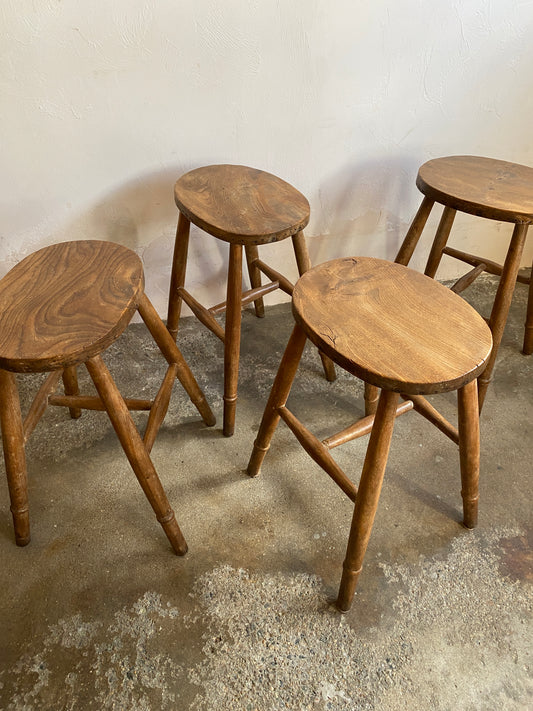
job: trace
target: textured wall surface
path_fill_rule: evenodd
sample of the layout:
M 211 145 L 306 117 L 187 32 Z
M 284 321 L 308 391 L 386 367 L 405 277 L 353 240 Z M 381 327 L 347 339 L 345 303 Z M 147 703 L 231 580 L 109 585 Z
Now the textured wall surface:
M 137 250 L 145 259 L 148 292 L 164 314 L 176 215 L 171 186 L 181 173 L 199 165 L 219 162 L 242 163 L 272 171 L 297 186 L 311 201 L 312 219 L 307 231 L 313 261 L 357 253 L 392 258 L 420 200 L 414 184 L 417 168 L 424 160 L 441 155 L 463 153 L 487 155 L 533 165 L 533 146 L 530 140 L 533 3 L 522 0 L 399 0 L 395 4 L 385 0 L 271 0 L 195 0 L 120 0 L 80 4 L 74 0 L 3 0 L 0 6 L 0 114 L 2 177 L 0 224 L 0 275 L 31 250 L 64 239 L 103 238 L 116 240 Z M 213 303 L 221 299 L 226 248 L 194 232 L 188 282 L 197 296 Z M 457 220 L 455 244 L 474 251 L 480 246 L 496 259 L 506 250 L 508 226 L 466 218 Z M 288 254 L 289 242 L 267 250 L 275 267 L 284 263 Z M 452 276 L 457 267 L 450 259 L 440 276 Z M 531 239 L 523 263 L 531 259 Z

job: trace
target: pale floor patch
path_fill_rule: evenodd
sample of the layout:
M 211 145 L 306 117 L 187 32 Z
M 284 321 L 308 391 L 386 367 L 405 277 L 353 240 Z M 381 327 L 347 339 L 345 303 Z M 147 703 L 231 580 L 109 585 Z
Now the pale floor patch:
M 533 706 L 531 650 L 531 586 L 498 574 L 503 541 L 517 535 L 516 531 L 470 532 L 453 540 L 445 556 L 423 559 L 416 566 L 381 566 L 388 583 L 397 587 L 392 623 L 357 633 L 349 626 L 349 617 L 338 615 L 327 601 L 321 580 L 309 575 L 269 575 L 223 566 L 198 578 L 193 592 L 194 610 L 185 615 L 154 592 L 144 594 L 131 608 L 118 610 L 110 627 L 75 615 L 56 623 L 43 641 L 0 676 L 5 709 L 23 711 L 90 708 L 146 711 L 171 709 L 267 711 L 271 709 L 357 711 L 419 709 L 477 711 L 525 711 Z M 178 644 L 185 634 L 203 644 L 201 662 L 183 666 L 169 651 L 169 638 Z M 183 704 L 181 690 L 192 685 L 191 703 Z

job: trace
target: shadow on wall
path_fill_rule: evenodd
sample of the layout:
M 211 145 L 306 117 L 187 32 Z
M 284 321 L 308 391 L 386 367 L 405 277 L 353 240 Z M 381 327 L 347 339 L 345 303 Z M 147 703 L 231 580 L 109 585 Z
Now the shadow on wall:
M 415 182 L 418 169 L 423 160 L 418 160 L 410 154 L 347 165 L 320 184 L 319 193 L 320 204 L 317 218 L 314 228 L 319 234 L 313 238 L 310 245 L 312 262 L 316 264 L 338 257 L 352 255 L 374 256 L 393 260 L 417 208 L 420 198 Z
M 175 234 L 178 213 L 173 196 L 173 186 L 178 177 L 193 167 L 180 165 L 155 172 L 146 173 L 108 193 L 92 206 L 88 206 L 81 214 L 49 239 L 47 243 L 72 239 L 99 239 L 117 242 L 137 252 L 143 258 L 147 293 L 161 315 L 166 317 L 166 312 Z M 228 257 L 225 245 L 203 233 L 192 225 L 191 230 L 187 283 L 194 290 L 195 286 L 210 294 L 209 299 L 216 298 L 224 283 Z M 188 313 L 188 309 L 184 307 L 183 314 Z

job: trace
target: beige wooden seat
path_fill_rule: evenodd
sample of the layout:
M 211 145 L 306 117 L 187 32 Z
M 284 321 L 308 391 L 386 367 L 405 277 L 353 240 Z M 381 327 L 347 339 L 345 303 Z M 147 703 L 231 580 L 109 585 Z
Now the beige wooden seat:
M 187 304 L 199 320 L 224 343 L 224 436 L 231 436 L 234 432 L 237 397 L 242 307 L 254 301 L 256 316 L 264 316 L 263 296 L 279 288 L 292 295 L 293 285 L 288 279 L 259 259 L 258 246 L 281 241 L 291 236 L 299 275 L 311 267 L 303 231 L 309 220 L 310 211 L 307 199 L 291 185 L 269 173 L 244 166 L 228 165 L 213 165 L 196 169 L 182 176 L 175 184 L 175 200 L 180 212 L 177 229 L 170 286 L 167 328 L 175 339 L 178 329 L 182 299 Z M 207 309 L 184 288 L 187 260 L 190 226 L 191 222 L 216 238 L 229 243 L 229 258 L 226 301 Z M 242 252 L 244 246 L 251 285 L 251 290 L 242 291 Z M 331 362 L 322 357 L 327 380 L 335 380 L 335 372 Z M 226 312 L 224 329 L 214 316 Z M 266 285 L 261 284 L 261 273 L 271 280 Z
M 355 503 L 353 518 L 337 605 L 343 612 L 350 607 L 370 535 L 384 476 L 395 416 L 414 407 L 427 416 L 430 406 L 423 395 L 458 390 L 459 429 L 439 419 L 436 424 L 459 445 L 464 519 L 465 527 L 475 527 L 477 520 L 479 463 L 479 431 L 477 377 L 485 367 L 492 343 L 490 330 L 480 315 L 458 296 L 433 280 L 403 266 L 377 259 L 356 257 L 330 261 L 306 272 L 295 285 L 293 296 L 293 314 L 296 323 L 280 365 L 263 417 L 248 466 L 250 477 L 258 474 L 281 416 L 308 453 Z M 307 338 L 339 366 L 381 390 L 376 413 L 321 442 L 287 408 L 286 404 Z M 330 449 L 371 431 L 358 490 L 330 454 Z M 400 394 L 407 401 L 397 407 Z
M 183 357 L 145 294 L 142 262 L 136 254 L 123 246 L 104 241 L 78 241 L 56 244 L 37 251 L 20 262 L 0 282 L 0 417 L 4 454 L 16 543 L 21 546 L 30 543 L 30 532 L 26 466 L 24 445 L 48 404 L 68 406 L 73 417 L 79 417 L 82 408 L 106 410 L 135 474 L 175 552 L 181 555 L 188 549 L 149 455 L 156 434 L 166 412 L 174 379 L 178 378 L 207 425 L 213 425 L 215 421 L 210 408 Z M 169 365 L 164 381 L 154 401 L 123 399 L 102 359 L 102 352 L 121 335 L 137 310 L 140 314 Z M 49 372 L 26 417 L 22 419 L 15 373 Z M 99 396 L 82 396 L 78 390 L 76 366 L 82 363 L 86 366 Z M 141 409 L 150 411 L 143 443 L 128 409 Z M 65 396 L 52 394 L 63 376 Z
M 435 202 L 443 205 L 444 209 L 425 268 L 425 274 L 432 277 L 436 275 L 442 256 L 447 254 L 468 264 L 473 268 L 453 286 L 453 290 L 458 294 L 468 287 L 480 273 L 485 272 L 501 276 L 489 321 L 494 343 L 492 354 L 479 382 L 479 401 L 481 410 L 492 375 L 508 314 L 516 281 L 530 285 L 523 348 L 525 354 L 533 354 L 533 279 L 527 273 L 518 271 L 529 225 L 533 222 L 533 168 L 504 161 L 472 156 L 452 156 L 431 160 L 420 167 L 416 183 L 424 198 L 396 258 L 397 263 L 408 265 Z M 457 211 L 485 218 L 514 224 L 514 229 L 503 266 L 481 256 L 471 255 L 446 245 Z

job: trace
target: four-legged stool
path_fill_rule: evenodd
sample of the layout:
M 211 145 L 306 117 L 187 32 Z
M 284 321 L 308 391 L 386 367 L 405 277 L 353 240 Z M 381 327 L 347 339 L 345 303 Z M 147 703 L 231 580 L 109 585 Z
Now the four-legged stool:
M 207 425 L 213 425 L 215 420 L 203 394 L 182 355 L 144 292 L 144 278 L 141 260 L 134 252 L 117 244 L 100 241 L 77 241 L 57 244 L 42 249 L 25 258 L 0 281 L 0 422 L 16 544 L 23 546 L 30 542 L 30 532 L 26 466 L 24 445 L 48 404 L 68 406 L 73 417 L 79 417 L 82 408 L 106 410 L 135 474 L 175 552 L 181 555 L 188 549 L 149 455 L 155 436 L 167 410 L 174 379 L 178 378 Z M 124 400 L 100 356 L 123 332 L 137 310 L 170 366 L 155 400 Z M 49 372 L 23 422 L 21 413 L 15 373 L 33 373 Z M 84 362 L 97 390 L 99 396 L 81 396 L 78 390 L 76 367 Z M 128 409 L 150 410 L 144 443 L 135 426 Z M 65 396 L 52 395 L 63 374 Z
M 404 409 L 413 408 L 413 400 L 427 402 L 422 395 L 458 390 L 459 428 L 444 430 L 459 445 L 464 519 L 465 527 L 474 527 L 477 522 L 479 464 L 479 424 L 477 378 L 485 366 L 492 347 L 491 332 L 482 317 L 461 298 L 435 281 L 404 266 L 377 259 L 357 257 L 333 260 L 307 271 L 296 284 L 293 294 L 293 313 L 296 323 L 277 373 L 248 466 L 250 477 L 258 474 L 281 416 L 307 452 L 333 479 L 355 503 L 352 523 L 337 604 L 343 612 L 350 608 L 374 520 L 387 461 L 395 417 L 402 411 L 397 405 L 400 393 L 406 401 Z M 349 428 L 321 442 L 287 408 L 286 404 L 307 338 L 344 370 L 381 389 L 376 413 L 371 422 L 360 421 L 356 429 Z M 358 490 L 331 456 L 330 449 L 370 430 L 371 434 Z
M 533 220 L 533 168 L 504 161 L 472 156 L 453 156 L 430 160 L 419 168 L 416 184 L 424 198 L 396 258 L 397 263 L 407 265 L 412 255 L 435 202 L 443 205 L 444 209 L 426 265 L 425 274 L 434 278 L 444 253 L 472 265 L 473 269 L 452 287 L 457 294 L 469 286 L 480 273 L 485 272 L 501 276 L 489 320 L 494 342 L 493 351 L 479 382 L 479 405 L 481 410 L 493 370 L 508 314 L 516 281 L 529 284 L 529 294 L 523 348 L 525 354 L 533 354 L 533 277 L 518 271 L 529 225 Z M 485 258 L 465 253 L 446 245 L 457 211 L 514 224 L 514 229 L 503 267 Z
M 310 210 L 308 200 L 291 185 L 269 173 L 248 167 L 231 165 L 213 165 L 193 170 L 181 177 L 175 184 L 175 200 L 180 212 L 177 229 L 170 286 L 167 328 L 174 339 L 177 335 L 182 299 L 187 304 L 198 319 L 224 343 L 224 412 L 223 435 L 233 435 L 237 395 L 242 307 L 254 301 L 256 316 L 264 316 L 263 296 L 279 288 L 292 295 L 293 285 L 289 280 L 259 259 L 258 246 L 292 237 L 297 266 L 300 276 L 311 267 L 303 231 L 309 220 Z M 229 243 L 229 260 L 226 301 L 207 309 L 184 289 L 190 227 L 191 222 L 214 237 Z M 252 289 L 242 293 L 242 250 L 244 246 Z M 327 380 L 335 380 L 333 364 L 321 354 Z M 225 329 L 218 323 L 214 316 L 226 312 Z M 261 285 L 261 272 L 272 281 L 265 285 Z

